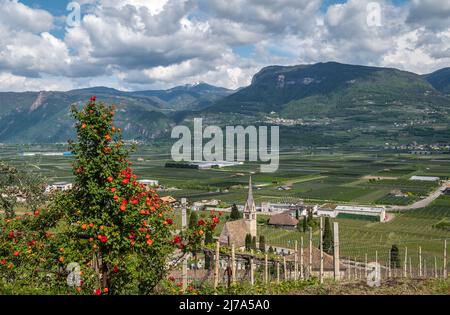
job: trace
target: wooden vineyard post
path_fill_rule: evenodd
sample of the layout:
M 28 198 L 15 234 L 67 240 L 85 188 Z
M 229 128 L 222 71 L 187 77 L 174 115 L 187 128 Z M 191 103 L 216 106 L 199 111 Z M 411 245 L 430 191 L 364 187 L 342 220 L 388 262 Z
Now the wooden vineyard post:
M 319 276 L 320 284 L 323 284 L 323 275 L 324 261 L 323 242 L 323 217 L 320 217 L 320 274 Z
M 422 249 L 420 245 L 419 248 L 419 277 L 422 277 L 423 276 L 422 263 Z
M 297 281 L 298 279 L 298 244 L 297 240 L 295 240 L 294 251 L 294 281 Z
M 340 262 L 339 243 L 339 226 L 338 222 L 334 222 L 334 233 L 334 251 L 333 255 L 334 261 L 334 280 L 339 282 L 340 278 Z
M 403 277 L 406 278 L 407 276 L 407 263 L 408 259 L 407 256 L 407 247 L 405 247 L 404 265 L 403 272 Z
M 286 262 L 286 258 L 284 255 L 283 259 L 283 263 L 284 275 L 284 280 L 286 281 L 288 280 L 287 267 Z
M 254 263 L 253 258 L 250 258 L 250 269 L 251 283 L 252 287 L 254 284 Z
M 303 251 L 304 244 L 304 240 L 302 236 L 301 238 L 300 255 L 300 276 L 301 280 L 304 280 L 304 249 Z
M 278 260 L 276 263 L 277 282 L 278 285 L 280 282 L 280 263 Z
M 413 258 L 409 257 L 409 275 L 412 279 L 413 276 L 412 267 L 412 259 Z
M 388 279 L 392 277 L 391 262 L 391 257 L 390 253 L 391 254 L 389 250 L 388 261 Z
M 187 288 L 187 257 L 184 257 L 182 263 L 182 286 L 184 292 Z M 182 198 L 181 200 L 182 208 L 182 229 L 183 231 L 186 229 L 187 225 L 187 219 L 186 202 L 186 198 Z
M 216 290 L 218 286 L 219 280 L 219 276 L 220 258 L 220 244 L 218 240 L 216 243 L 215 257 L 215 261 L 214 278 L 214 290 Z
M 349 260 L 348 269 L 348 279 L 351 280 L 352 278 L 352 265 L 351 260 Z
M 236 245 L 232 244 L 231 251 L 231 261 L 232 267 L 231 265 L 232 271 L 232 283 L 235 284 L 236 280 L 236 267 L 235 250 L 235 246 Z
M 447 266 L 447 240 L 444 240 L 444 254 L 443 271 L 443 275 L 444 279 L 447 279 L 448 275 Z
M 309 265 L 308 263 L 309 278 L 313 277 L 312 276 L 312 229 L 313 228 L 309 227 Z
M 437 265 L 437 258 L 435 255 L 434 259 L 435 263 L 434 268 L 434 277 L 437 278 L 438 278 Z
M 368 255 L 369 254 L 365 253 L 365 275 L 366 279 L 368 275 Z
M 423 270 L 423 274 L 424 278 L 427 278 L 427 262 L 425 258 L 423 262 L 424 265 Z
M 267 285 L 269 281 L 268 277 L 269 279 L 268 266 L 268 254 L 265 254 L 265 263 L 264 276 L 265 282 Z

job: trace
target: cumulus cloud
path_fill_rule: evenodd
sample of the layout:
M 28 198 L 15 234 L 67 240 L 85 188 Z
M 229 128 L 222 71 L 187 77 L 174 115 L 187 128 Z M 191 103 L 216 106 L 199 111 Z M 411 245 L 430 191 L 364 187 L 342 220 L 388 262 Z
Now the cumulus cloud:
M 175 85 L 202 81 L 231 88 L 249 84 L 252 75 L 262 67 L 273 64 L 289 64 L 310 63 L 333 60 L 340 62 L 394 67 L 422 73 L 430 72 L 450 64 L 450 3 L 446 0 L 416 0 L 397 6 L 390 0 L 350 0 L 321 9 L 322 0 L 124 0 L 79 0 L 83 7 L 83 15 L 79 27 L 66 27 L 63 36 L 55 35 L 54 24 L 61 19 L 42 9 L 31 8 L 16 0 L 0 0 L 0 89 L 7 90 L 22 84 L 25 89 L 63 89 L 104 84 L 118 88 L 131 89 L 167 88 Z M 374 8 L 379 8 L 379 24 L 370 21 Z

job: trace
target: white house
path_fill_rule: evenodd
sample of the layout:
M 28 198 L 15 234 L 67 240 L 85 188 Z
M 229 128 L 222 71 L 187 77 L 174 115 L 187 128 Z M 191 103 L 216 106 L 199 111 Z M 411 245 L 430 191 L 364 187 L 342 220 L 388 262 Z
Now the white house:
M 73 184 L 72 183 L 64 182 L 58 182 L 47 186 L 45 190 L 46 193 L 49 193 L 53 191 L 65 191 L 69 190 L 73 188 Z

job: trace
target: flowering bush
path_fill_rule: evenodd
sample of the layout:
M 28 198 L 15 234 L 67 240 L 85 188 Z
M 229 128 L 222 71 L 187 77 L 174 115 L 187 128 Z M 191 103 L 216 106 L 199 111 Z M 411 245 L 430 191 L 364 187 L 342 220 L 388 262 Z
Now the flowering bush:
M 77 125 L 78 142 L 70 142 L 71 149 L 76 157 L 73 167 L 76 180 L 72 190 L 58 195 L 42 210 L 36 211 L 34 215 L 12 219 L 2 219 L 0 223 L 0 277 L 23 281 L 24 285 L 31 285 L 30 281 L 54 274 L 53 281 L 46 281 L 47 285 L 63 287 L 67 278 L 67 263 L 78 262 L 80 279 L 70 293 L 123 294 L 128 293 L 149 294 L 185 252 L 199 250 L 205 234 L 215 228 L 219 219 L 213 214 L 206 220 L 199 220 L 197 224 L 182 233 L 174 226 L 174 214 L 169 205 L 162 202 L 156 192 L 139 183 L 127 159 L 129 152 L 125 147 L 121 137 L 121 130 L 113 125 L 114 107 L 99 103 L 94 96 L 82 110 L 71 109 Z

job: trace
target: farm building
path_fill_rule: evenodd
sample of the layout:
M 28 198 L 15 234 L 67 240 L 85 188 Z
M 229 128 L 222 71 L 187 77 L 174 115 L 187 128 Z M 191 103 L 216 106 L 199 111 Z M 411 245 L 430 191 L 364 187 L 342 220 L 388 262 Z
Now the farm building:
M 73 185 L 72 183 L 64 182 L 58 182 L 47 186 L 45 190 L 46 193 L 49 193 L 53 191 L 66 191 L 72 189 Z
M 425 176 L 413 176 L 409 179 L 411 180 L 420 181 L 439 181 L 440 179 L 439 177 Z
M 348 218 L 359 216 L 365 216 L 369 217 L 373 217 L 378 218 L 379 222 L 384 222 L 386 219 L 386 211 L 383 207 L 379 207 L 357 206 L 345 205 L 325 204 L 318 209 L 317 214 L 319 216 L 325 216 L 335 218 L 337 217 Z
M 446 184 L 446 186 L 441 189 L 442 193 L 447 194 L 445 195 L 450 195 L 450 184 Z
M 285 212 L 283 213 L 274 215 L 270 217 L 268 224 L 269 225 L 281 228 L 292 230 L 296 228 L 298 223 L 297 219 L 293 218 L 290 212 Z

